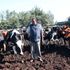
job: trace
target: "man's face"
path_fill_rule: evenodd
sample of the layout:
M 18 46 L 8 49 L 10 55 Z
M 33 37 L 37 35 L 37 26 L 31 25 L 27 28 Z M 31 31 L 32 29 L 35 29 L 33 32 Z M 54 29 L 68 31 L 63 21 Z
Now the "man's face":
M 35 24 L 36 24 L 36 19 L 32 19 L 32 23 Z

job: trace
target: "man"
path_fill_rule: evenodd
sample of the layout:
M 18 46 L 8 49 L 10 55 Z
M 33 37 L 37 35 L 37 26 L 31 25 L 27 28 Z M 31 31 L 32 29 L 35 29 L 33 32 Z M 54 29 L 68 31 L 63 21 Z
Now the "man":
M 26 32 L 27 32 L 30 38 L 31 44 L 31 53 L 33 60 L 32 58 L 31 63 L 34 59 L 38 59 L 38 57 L 40 61 L 42 61 L 40 47 L 41 43 L 41 39 L 44 39 L 42 38 L 43 36 L 43 29 L 40 23 L 38 22 L 37 22 L 36 18 L 32 18 L 32 21 L 28 27 Z

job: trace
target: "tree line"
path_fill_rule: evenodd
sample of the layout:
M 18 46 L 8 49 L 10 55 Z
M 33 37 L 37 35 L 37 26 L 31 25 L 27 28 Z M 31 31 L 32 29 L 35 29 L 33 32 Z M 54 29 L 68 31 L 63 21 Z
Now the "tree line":
M 11 11 L 11 12 L 8 10 L 4 11 L 1 13 L 0 14 L 0 29 L 7 29 L 16 28 L 24 26 L 27 26 L 32 18 L 32 17 L 36 17 L 37 19 L 41 21 L 42 25 L 53 24 L 54 22 L 54 16 L 50 11 L 47 13 L 46 13 L 42 10 L 41 9 L 36 7 L 37 8 L 35 8 L 30 11 L 25 12 L 23 11 L 18 13 L 14 11 Z

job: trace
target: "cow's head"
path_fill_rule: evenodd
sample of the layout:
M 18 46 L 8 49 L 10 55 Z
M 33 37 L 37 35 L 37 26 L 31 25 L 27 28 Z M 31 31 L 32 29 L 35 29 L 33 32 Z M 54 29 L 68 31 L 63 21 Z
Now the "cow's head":
M 52 39 L 53 41 L 57 39 L 57 32 L 53 32 L 51 37 L 51 41 Z

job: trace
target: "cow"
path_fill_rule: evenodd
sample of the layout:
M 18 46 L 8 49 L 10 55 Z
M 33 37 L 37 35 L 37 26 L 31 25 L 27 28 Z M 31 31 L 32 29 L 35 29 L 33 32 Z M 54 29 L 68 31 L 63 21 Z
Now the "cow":
M 69 47 L 70 37 L 70 27 L 68 26 L 64 26 L 61 28 L 62 27 L 58 28 L 58 27 L 51 29 L 52 32 L 50 33 L 51 35 L 51 40 L 56 42 L 56 41 L 60 42 L 61 39 L 63 44 L 64 45 L 68 47 Z
M 6 46 L 11 45 L 12 45 L 12 48 L 14 52 L 14 54 L 17 54 L 16 48 L 18 47 L 20 50 L 20 54 L 23 55 L 23 52 L 22 47 L 24 44 L 24 42 L 23 44 L 20 36 L 21 34 L 17 29 L 13 29 L 9 31 L 7 31 L 7 33 L 4 37 L 4 39 L 6 43 L 5 44 L 7 49 L 8 47 Z
M 44 39 L 48 39 L 50 41 L 51 40 L 55 40 L 57 36 L 57 28 L 53 27 L 51 28 L 48 29 L 50 30 L 44 31 Z

